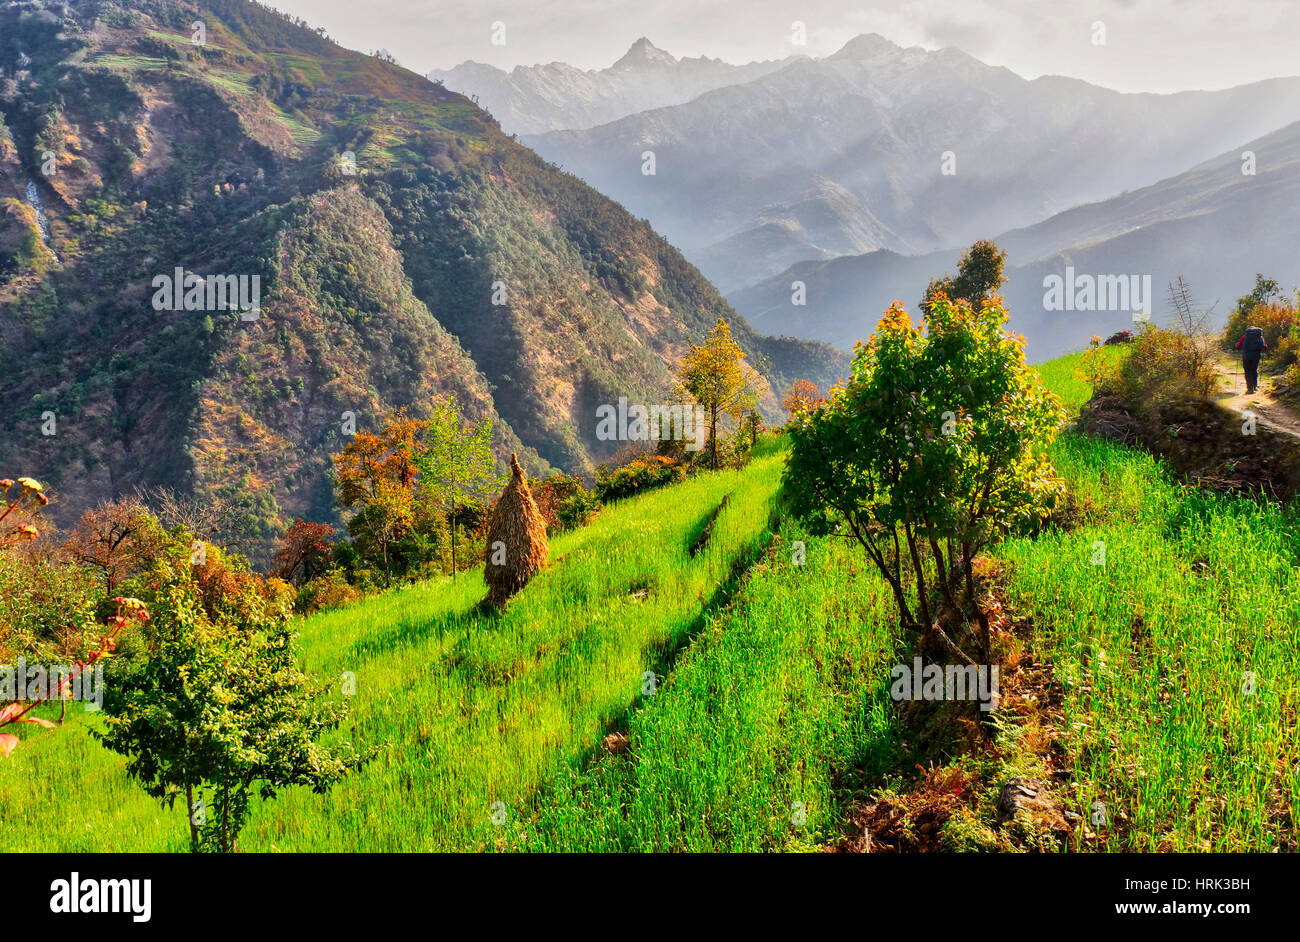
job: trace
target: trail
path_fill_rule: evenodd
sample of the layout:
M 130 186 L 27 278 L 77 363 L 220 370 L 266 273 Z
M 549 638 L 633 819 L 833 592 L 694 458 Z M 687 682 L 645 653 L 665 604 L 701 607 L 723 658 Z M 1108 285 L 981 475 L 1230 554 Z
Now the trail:
M 1278 401 L 1274 395 L 1265 388 L 1267 379 L 1261 374 L 1259 386 L 1254 394 L 1245 394 L 1245 379 L 1239 359 L 1224 358 L 1216 362 L 1215 369 L 1220 378 L 1220 390 L 1215 395 L 1215 400 L 1218 405 L 1239 414 L 1250 411 L 1256 415 L 1260 425 L 1300 441 L 1300 419 L 1285 405 Z

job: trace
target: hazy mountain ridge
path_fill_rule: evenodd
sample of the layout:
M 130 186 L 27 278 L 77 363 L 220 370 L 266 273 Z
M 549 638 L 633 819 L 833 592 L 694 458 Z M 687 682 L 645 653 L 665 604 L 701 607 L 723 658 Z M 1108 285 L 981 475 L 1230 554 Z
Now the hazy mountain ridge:
M 997 235 L 995 241 L 1009 252 L 1006 293 L 1014 327 L 1029 338 L 1029 354 L 1039 361 L 1082 346 L 1090 336 L 1133 327 L 1131 312 L 1045 311 L 1043 278 L 1073 268 L 1078 275 L 1151 275 L 1154 320 L 1168 314 L 1167 285 L 1181 274 L 1189 281 L 1197 303 L 1225 317 L 1232 302 L 1251 288 L 1258 271 L 1290 287 L 1300 281 L 1294 248 L 1300 241 L 1300 219 L 1286 209 L 1300 204 L 1300 126 L 1300 122 L 1234 148 L 1187 171 L 1138 190 L 1061 213 L 1035 225 Z M 845 348 L 870 333 L 877 319 L 893 300 L 902 300 L 913 312 L 931 276 L 955 270 L 957 251 L 909 257 L 883 252 L 798 264 L 767 281 L 731 294 L 728 298 L 759 330 L 821 339 Z M 806 284 L 807 306 L 791 305 L 791 283 Z M 1244 176 L 1242 153 L 1255 154 L 1256 174 Z
M 498 120 L 506 133 L 535 134 L 554 130 L 593 127 L 633 113 L 688 101 L 703 93 L 725 85 L 746 82 L 782 67 L 787 59 L 733 65 L 707 57 L 677 59 L 642 36 L 610 68 L 586 71 L 560 62 L 530 66 L 517 66 L 509 72 L 470 59 L 451 69 L 430 71 L 428 78 L 461 93 L 472 96 Z
M 1300 118 L 1300 79 L 1276 79 L 1222 91 L 1127 95 L 1066 78 L 1047 77 L 1029 81 L 954 50 L 903 49 L 878 36 L 861 36 L 824 60 L 800 59 L 747 83 L 718 88 L 684 104 L 634 114 L 595 128 L 525 136 L 524 142 L 652 222 L 726 292 L 777 273 L 797 255 L 812 261 L 835 253 L 837 243 L 910 254 L 960 246 L 992 233 L 1030 225 L 1069 208 L 1153 183 Z M 844 211 L 834 234 L 805 232 L 794 214 L 779 207 L 802 205 L 825 182 L 843 189 L 861 209 Z M 643 152 L 655 151 L 656 174 L 643 174 Z M 943 154 L 952 151 L 955 174 L 942 173 Z M 744 245 L 751 251 L 738 261 L 730 245 Z M 862 245 L 864 231 L 877 243 Z

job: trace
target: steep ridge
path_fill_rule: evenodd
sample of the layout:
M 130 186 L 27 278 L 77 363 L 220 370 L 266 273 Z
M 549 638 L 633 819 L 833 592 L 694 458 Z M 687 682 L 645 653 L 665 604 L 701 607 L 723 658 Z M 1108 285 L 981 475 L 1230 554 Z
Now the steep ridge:
M 498 455 L 517 450 L 534 471 L 553 465 L 582 471 L 618 445 L 595 440 L 595 405 L 619 397 L 668 402 L 675 359 L 722 315 L 778 392 L 797 373 L 826 384 L 845 372 L 846 358 L 826 345 L 759 337 L 681 255 L 642 221 L 516 143 L 473 103 L 391 63 L 341 48 L 307 25 L 245 0 L 139 0 L 116 6 L 76 0 L 56 14 L 35 3 L 12 3 L 0 12 L 0 403 L 9 419 L 0 440 L 0 464 L 51 483 L 64 522 L 94 501 L 144 484 L 235 495 L 273 532 L 297 514 L 329 512 L 328 454 L 340 448 L 351 422 L 365 428 L 398 406 L 423 415 L 436 397 L 456 395 L 469 415 L 494 419 Z M 212 310 L 202 294 L 189 310 L 155 281 L 178 271 L 260 295 L 257 311 Z M 43 203 L 48 246 L 27 196 L 30 183 Z

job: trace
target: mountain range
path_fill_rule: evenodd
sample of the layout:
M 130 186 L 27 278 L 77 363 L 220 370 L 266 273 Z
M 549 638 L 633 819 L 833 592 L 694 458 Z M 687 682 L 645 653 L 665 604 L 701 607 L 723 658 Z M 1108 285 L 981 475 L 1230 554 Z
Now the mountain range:
M 532 66 L 517 66 L 509 72 L 470 60 L 448 70 L 434 70 L 427 77 L 451 90 L 471 96 L 496 119 L 507 133 L 538 134 L 554 130 L 591 128 L 641 111 L 684 103 L 718 87 L 751 81 L 782 67 L 789 60 L 775 60 L 737 65 L 706 57 L 677 59 L 642 36 L 612 66 L 599 70 L 583 70 L 561 62 Z
M 1086 345 L 1088 337 L 1133 328 L 1132 311 L 1063 311 L 1046 309 L 1044 279 L 1073 270 L 1076 276 L 1149 275 L 1154 295 L 1151 314 L 1158 321 L 1172 313 L 1166 301 L 1169 285 L 1181 275 L 1189 282 L 1196 302 L 1222 320 L 1236 299 L 1250 290 L 1257 272 L 1292 287 L 1297 280 L 1296 246 L 1300 244 L 1300 217 L 1290 209 L 1300 204 L 1300 123 L 1294 123 L 1149 186 L 1063 212 L 1035 225 L 1002 233 L 994 239 L 1009 255 L 1005 293 L 1014 327 L 1026 336 L 1031 357 L 1043 360 Z M 953 250 L 907 257 L 883 251 L 795 265 L 779 275 L 732 294 L 729 299 L 759 330 L 819 338 L 846 348 L 869 334 L 880 312 L 897 299 L 914 309 L 933 275 L 955 270 L 958 253 Z M 794 282 L 804 284 L 804 305 L 791 304 Z
M 426 415 L 436 398 L 456 396 L 468 417 L 492 419 L 497 457 L 516 452 L 531 470 L 587 471 L 619 445 L 596 438 L 596 407 L 607 402 L 673 402 L 674 367 L 688 346 L 723 317 L 772 388 L 759 403 L 769 417 L 778 413 L 776 396 L 797 376 L 827 384 L 845 373 L 847 357 L 824 344 L 759 336 L 688 261 L 648 224 L 511 139 L 472 101 L 386 60 L 342 48 L 304 23 L 247 0 L 134 0 L 112 4 L 75 0 L 57 6 L 15 1 L 0 7 L 0 406 L 0 468 L 46 482 L 62 524 L 99 500 L 155 484 L 202 496 L 227 495 L 246 504 L 272 535 L 299 514 L 325 520 L 333 516 L 329 461 L 353 428 L 374 428 L 396 407 Z M 257 302 L 231 311 L 212 293 L 179 306 L 165 284 L 241 287 Z
M 1225 90 L 1129 95 L 1061 76 L 1024 80 L 1005 68 L 990 66 L 954 49 L 903 48 L 877 35 L 863 35 L 828 57 L 786 59 L 757 76 L 705 91 L 689 101 L 651 107 L 599 125 L 523 135 L 522 142 L 648 220 L 726 293 L 780 273 L 792 264 L 884 250 L 909 255 L 955 248 L 992 234 L 1033 225 L 1067 209 L 1152 185 L 1300 118 L 1300 78 L 1274 79 Z M 661 64 L 626 65 L 620 77 L 656 75 Z M 462 75 L 463 90 L 475 91 L 468 75 Z

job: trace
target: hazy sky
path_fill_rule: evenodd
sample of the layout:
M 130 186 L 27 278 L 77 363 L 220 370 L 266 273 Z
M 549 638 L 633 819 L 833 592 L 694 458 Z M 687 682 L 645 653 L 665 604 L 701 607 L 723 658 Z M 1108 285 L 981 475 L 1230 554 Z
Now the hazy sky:
M 991 64 L 1003 65 L 1022 75 L 1064 74 L 1125 91 L 1166 91 L 1222 87 L 1300 71 L 1294 48 L 1300 33 L 1300 0 L 901 0 L 845 2 L 838 0 L 491 0 L 272 0 L 271 5 L 302 17 L 347 47 L 365 50 L 386 48 L 406 67 L 422 73 L 472 59 L 503 67 L 561 60 L 586 69 L 609 66 L 642 34 L 677 57 L 706 55 L 734 62 L 778 58 L 796 51 L 816 56 L 830 54 L 855 35 L 874 31 L 902 45 L 955 46 Z M 806 23 L 806 46 L 791 43 L 793 21 Z M 505 46 L 491 44 L 492 22 L 505 22 Z M 1093 44 L 1093 23 L 1105 23 L 1105 45 Z

